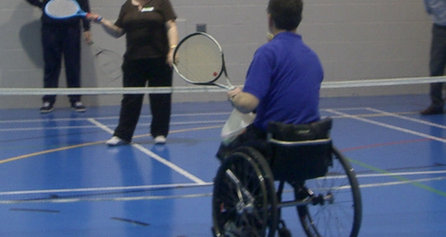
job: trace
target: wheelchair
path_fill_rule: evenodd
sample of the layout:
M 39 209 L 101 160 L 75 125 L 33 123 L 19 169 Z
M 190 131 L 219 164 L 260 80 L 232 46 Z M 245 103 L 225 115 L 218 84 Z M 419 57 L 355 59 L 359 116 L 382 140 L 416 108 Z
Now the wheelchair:
M 287 237 L 292 235 L 281 217 L 281 209 L 287 207 L 295 207 L 303 231 L 310 237 L 353 237 L 358 236 L 361 223 L 362 212 L 361 195 L 355 173 L 348 161 L 333 145 L 329 134 L 332 124 L 331 118 L 327 118 L 314 123 L 302 125 L 292 125 L 277 123 L 269 123 L 266 142 L 268 150 L 266 155 L 254 147 L 242 146 L 230 152 L 223 161 L 217 172 L 214 181 L 212 202 L 213 234 L 217 237 L 229 237 L 242 236 L 251 237 L 262 236 L 275 237 L 277 232 L 279 237 Z M 295 197 L 282 200 L 285 184 L 291 185 Z

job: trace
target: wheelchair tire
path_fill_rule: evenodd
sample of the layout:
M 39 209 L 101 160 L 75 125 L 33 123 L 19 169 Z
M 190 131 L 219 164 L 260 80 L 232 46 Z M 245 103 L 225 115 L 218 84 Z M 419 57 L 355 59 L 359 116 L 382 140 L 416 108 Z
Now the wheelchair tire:
M 269 179 L 263 178 L 265 172 L 260 168 L 257 159 L 250 156 L 256 152 L 251 154 L 241 151 L 235 151 L 226 159 L 220 167 L 214 180 L 214 186 L 212 202 L 213 228 L 214 235 L 218 237 L 243 236 L 265 236 L 269 229 L 269 216 L 270 210 L 268 197 L 269 197 L 268 191 L 271 187 L 267 183 Z
M 308 197 L 314 197 L 315 203 L 297 207 L 299 218 L 302 226 L 308 237 L 324 237 L 347 236 L 354 237 L 358 236 L 362 217 L 362 207 L 359 186 L 355 173 L 348 161 L 336 148 L 333 148 L 334 159 L 333 164 L 329 169 L 327 175 L 316 179 L 306 180 L 304 186 L 299 190 L 295 190 L 296 200 L 301 200 Z
M 269 165 L 267 161 L 262 154 L 257 150 L 251 147 L 241 147 L 235 151 L 242 152 L 247 154 L 256 161 L 259 167 L 262 174 L 267 191 L 268 201 L 267 199 L 268 205 L 268 211 L 269 209 L 268 217 L 267 232 L 266 236 L 270 237 L 274 237 L 277 229 L 278 231 L 278 226 L 280 213 L 280 209 L 277 208 L 277 196 L 274 183 L 274 177 Z

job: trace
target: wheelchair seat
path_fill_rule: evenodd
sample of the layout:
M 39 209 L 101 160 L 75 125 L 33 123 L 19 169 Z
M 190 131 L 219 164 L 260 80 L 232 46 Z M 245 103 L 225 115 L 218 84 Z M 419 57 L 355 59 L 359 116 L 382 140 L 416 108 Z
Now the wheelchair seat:
M 275 180 L 285 181 L 292 183 L 298 182 L 326 175 L 329 166 L 332 165 L 332 141 L 330 137 L 330 131 L 332 127 L 332 118 L 326 118 L 309 124 L 301 124 L 297 125 L 291 124 L 286 124 L 278 122 L 269 122 L 267 129 L 267 141 L 270 145 L 272 156 L 270 162 L 270 166 Z

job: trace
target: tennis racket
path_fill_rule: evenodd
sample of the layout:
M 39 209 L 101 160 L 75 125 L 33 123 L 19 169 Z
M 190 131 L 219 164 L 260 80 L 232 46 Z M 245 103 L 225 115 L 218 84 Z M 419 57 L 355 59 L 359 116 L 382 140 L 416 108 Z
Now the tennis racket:
M 197 85 L 213 85 L 230 90 L 235 88 L 230 82 L 226 70 L 223 51 L 220 45 L 211 35 L 202 32 L 198 32 L 189 35 L 180 41 L 174 52 L 174 68 L 181 78 L 185 80 L 186 82 Z M 217 81 L 222 75 L 226 84 L 217 83 Z
M 86 12 L 81 9 L 78 3 L 74 0 L 50 0 L 46 5 L 44 9 L 45 13 L 50 17 L 56 19 L 66 19 L 74 17 L 86 17 L 89 13 Z M 102 19 L 97 19 L 95 20 L 99 21 Z
M 105 73 L 107 77 L 113 81 L 119 80 L 122 79 L 122 71 L 121 67 L 123 62 L 123 57 L 117 53 L 111 50 L 100 47 L 93 43 L 95 42 L 90 42 L 89 45 L 92 50 L 95 58 L 95 62 L 98 67 Z

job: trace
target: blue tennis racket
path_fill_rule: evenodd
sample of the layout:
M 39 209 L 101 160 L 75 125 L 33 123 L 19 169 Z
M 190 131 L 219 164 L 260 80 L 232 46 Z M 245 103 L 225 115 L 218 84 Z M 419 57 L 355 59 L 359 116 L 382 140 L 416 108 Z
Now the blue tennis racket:
M 82 10 L 77 2 L 73 0 L 50 0 L 46 5 L 44 9 L 45 13 L 50 17 L 56 19 L 66 19 L 76 17 L 86 17 L 89 13 L 86 12 Z

